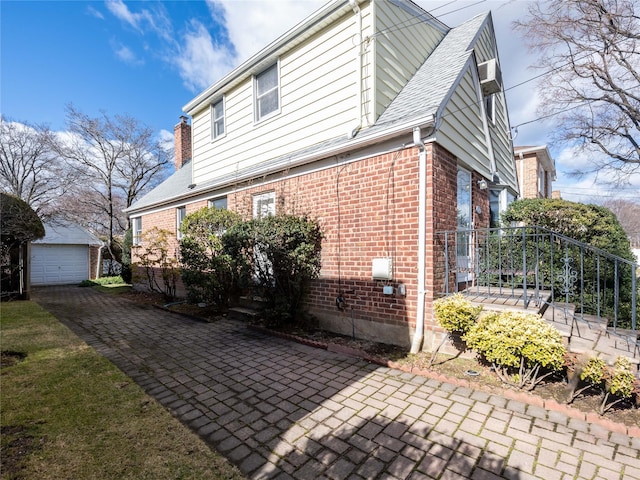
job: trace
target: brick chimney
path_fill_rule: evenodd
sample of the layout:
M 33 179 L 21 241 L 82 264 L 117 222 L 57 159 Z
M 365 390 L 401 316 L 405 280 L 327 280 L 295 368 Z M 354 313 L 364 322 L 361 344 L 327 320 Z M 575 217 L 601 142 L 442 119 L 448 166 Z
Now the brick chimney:
M 180 122 L 174 128 L 175 167 L 178 171 L 183 165 L 191 160 L 192 156 L 191 126 L 188 122 L 188 118 L 185 116 L 180 116 Z

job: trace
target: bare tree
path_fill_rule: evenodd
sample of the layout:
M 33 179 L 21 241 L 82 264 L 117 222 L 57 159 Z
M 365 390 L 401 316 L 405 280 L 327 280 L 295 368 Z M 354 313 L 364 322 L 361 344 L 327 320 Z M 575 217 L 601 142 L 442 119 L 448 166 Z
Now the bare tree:
M 621 199 L 609 199 L 602 204 L 613 212 L 617 217 L 630 240 L 633 247 L 640 248 L 640 203 L 633 202 L 629 200 Z
M 13 194 L 27 203 L 36 213 L 41 218 L 47 220 L 57 213 L 73 182 L 70 176 L 74 174 L 66 168 L 66 164 L 55 152 L 53 145 L 55 138 L 51 131 L 45 126 L 19 122 L 15 122 L 0 118 L 0 187 L 3 191 Z
M 117 257 L 116 240 L 128 227 L 126 216 L 123 212 L 139 195 L 162 179 L 169 163 L 169 155 L 153 137 L 153 131 L 128 115 L 118 115 L 111 117 L 102 112 L 101 117 L 93 118 L 77 109 L 72 105 L 67 105 L 67 120 L 68 132 L 57 144 L 56 150 L 59 155 L 67 160 L 81 175 L 81 180 L 77 183 L 74 198 L 68 211 L 85 225 L 107 237 L 107 248 L 113 259 Z
M 540 115 L 550 115 L 557 119 L 557 140 L 568 142 L 581 147 L 582 154 L 588 154 L 593 163 L 592 171 L 580 173 L 602 172 L 612 173 L 616 181 L 624 182 L 628 175 L 640 171 L 640 18 L 636 0 L 545 0 L 529 4 L 529 16 L 523 21 L 515 22 L 514 27 L 523 32 L 530 50 L 540 54 L 539 69 L 550 72 L 544 75 L 539 87 L 541 99 Z

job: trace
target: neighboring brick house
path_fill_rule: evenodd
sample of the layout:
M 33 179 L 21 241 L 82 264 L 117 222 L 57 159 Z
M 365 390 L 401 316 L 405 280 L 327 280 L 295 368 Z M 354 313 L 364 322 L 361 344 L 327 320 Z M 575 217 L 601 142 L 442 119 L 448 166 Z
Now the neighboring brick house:
M 137 242 L 144 231 L 157 225 L 175 232 L 183 216 L 208 205 L 235 210 L 248 217 L 274 213 L 307 214 L 321 222 L 324 233 L 321 276 L 313 285 L 307 306 L 326 329 L 372 339 L 419 347 L 425 337 L 425 348 L 430 350 L 436 331 L 431 306 L 444 281 L 443 254 L 437 240 L 438 232 L 489 226 L 490 191 L 494 209 L 502 210 L 518 191 L 508 117 L 491 14 L 477 16 L 451 29 L 409 0 L 340 0 L 328 4 L 194 98 L 183 109 L 192 119 L 191 126 L 185 116 L 176 127 L 176 173 L 128 209 Z M 345 298 L 347 309 L 336 309 L 336 298 Z M 184 144 L 192 141 L 193 156 Z
M 541 146 L 520 146 L 514 147 L 514 151 L 516 163 L 516 169 L 520 193 L 520 198 L 552 198 L 552 183 L 556 178 L 556 173 L 555 162 L 551 157 L 547 145 Z

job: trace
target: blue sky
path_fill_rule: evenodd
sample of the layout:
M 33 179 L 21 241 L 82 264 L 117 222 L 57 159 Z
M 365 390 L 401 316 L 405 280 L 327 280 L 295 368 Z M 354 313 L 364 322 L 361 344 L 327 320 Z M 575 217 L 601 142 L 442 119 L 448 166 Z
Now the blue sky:
M 0 0 L 0 114 L 12 120 L 47 124 L 56 131 L 65 130 L 65 105 L 70 103 L 83 112 L 96 117 L 103 109 L 108 115 L 128 114 L 150 127 L 160 135 L 169 138 L 184 105 L 202 90 L 324 4 L 325 0 L 192 0 L 164 2 L 150 1 L 40 1 Z M 528 68 L 535 63 L 535 57 L 528 53 L 521 38 L 511 30 L 511 22 L 526 15 L 527 0 L 469 0 L 447 1 L 417 0 L 416 2 L 452 27 L 480 13 L 492 10 L 505 86 L 516 85 L 538 74 Z M 571 200 L 591 202 L 594 192 L 609 196 L 610 190 L 595 188 L 593 177 L 578 180 L 564 176 L 562 172 L 577 166 L 571 150 L 560 147 L 550 149 L 561 171 L 556 186 L 564 190 L 563 197 Z M 536 118 L 537 99 L 534 81 L 506 92 L 511 124 L 516 125 Z M 517 145 L 543 145 L 548 143 L 553 126 L 551 120 L 526 125 L 518 129 Z M 637 196 L 640 179 L 634 178 L 635 188 L 618 190 L 618 195 Z

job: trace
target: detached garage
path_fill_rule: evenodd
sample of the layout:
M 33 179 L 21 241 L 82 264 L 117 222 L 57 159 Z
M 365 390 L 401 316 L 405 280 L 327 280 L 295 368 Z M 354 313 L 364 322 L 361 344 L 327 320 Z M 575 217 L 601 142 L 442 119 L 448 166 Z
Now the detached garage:
M 100 240 L 79 226 L 75 225 L 57 224 L 45 224 L 46 236 L 42 239 L 31 243 L 31 285 L 36 286 L 68 284 L 78 283 L 84 280 L 96 278 L 99 274 L 98 270 L 100 249 L 103 244 Z

